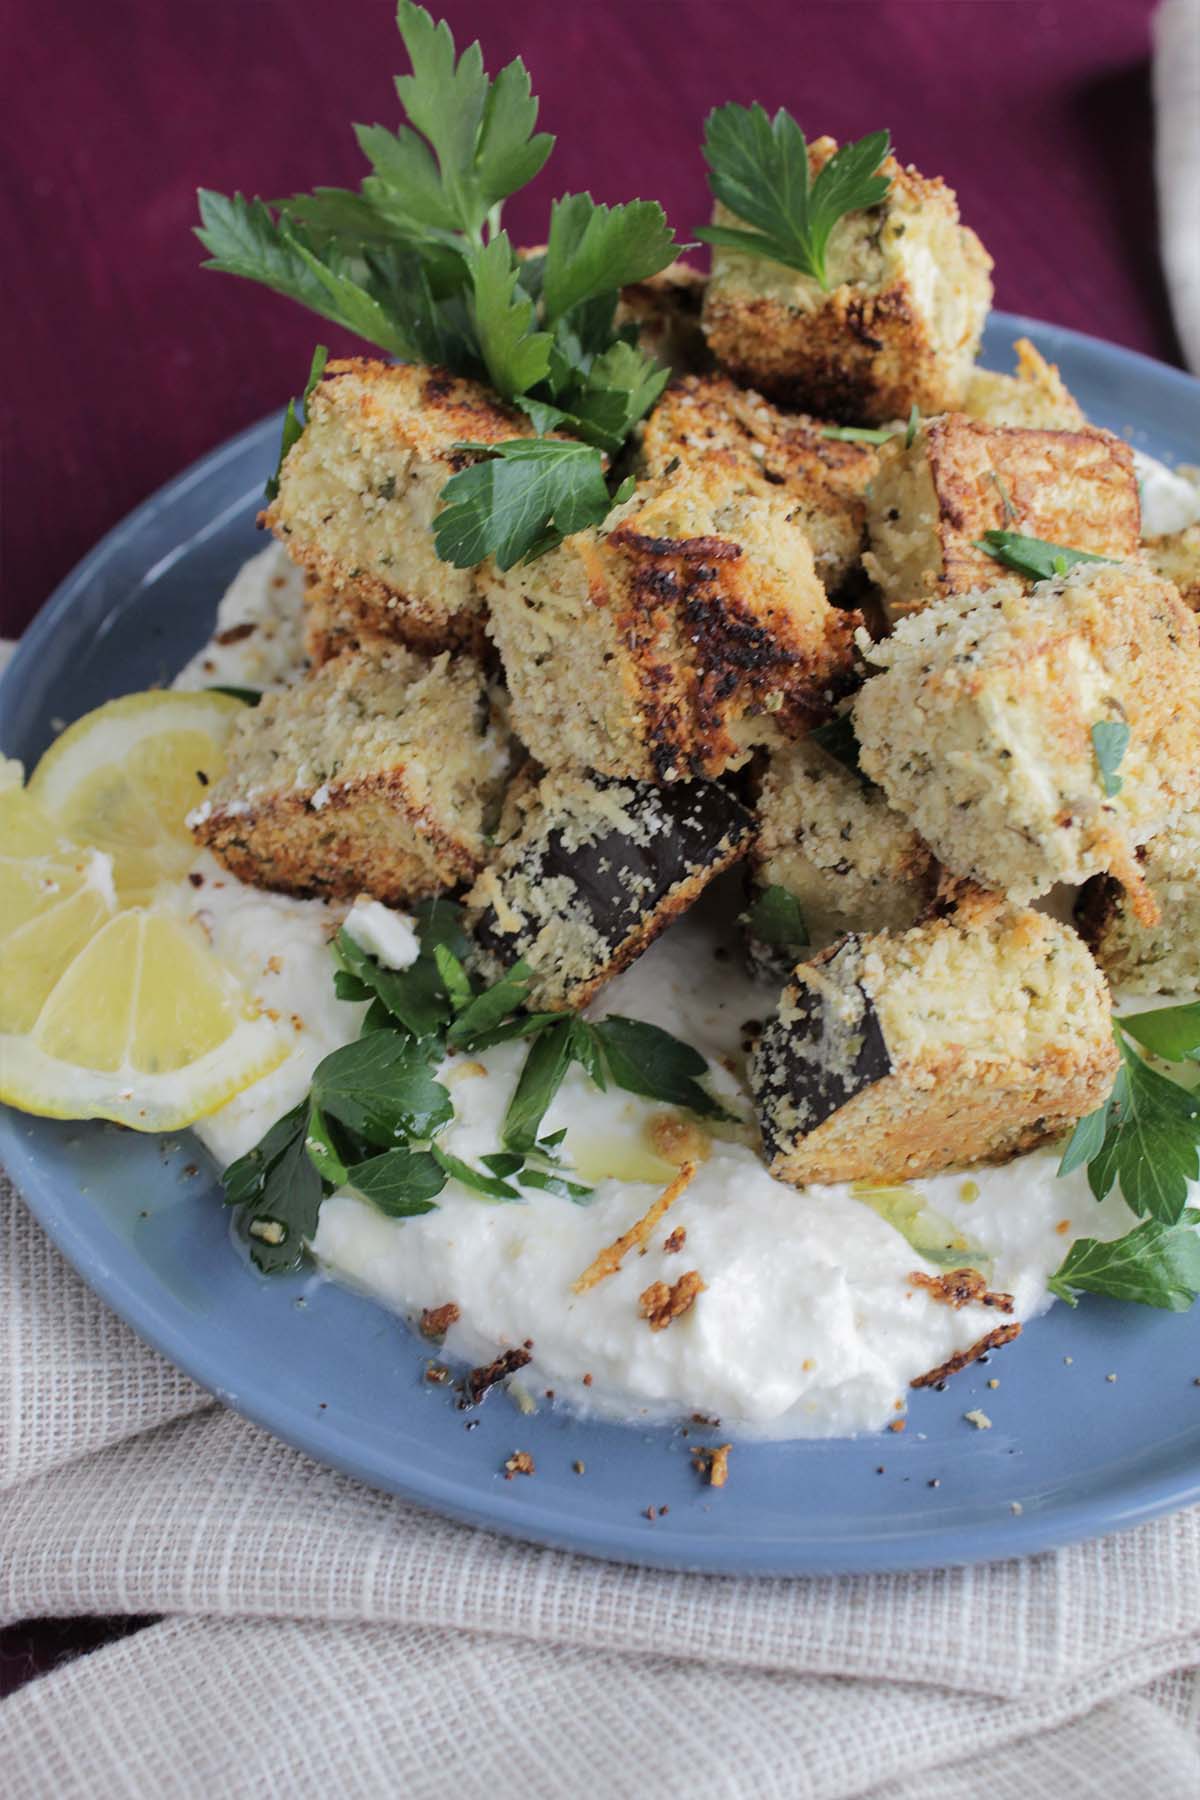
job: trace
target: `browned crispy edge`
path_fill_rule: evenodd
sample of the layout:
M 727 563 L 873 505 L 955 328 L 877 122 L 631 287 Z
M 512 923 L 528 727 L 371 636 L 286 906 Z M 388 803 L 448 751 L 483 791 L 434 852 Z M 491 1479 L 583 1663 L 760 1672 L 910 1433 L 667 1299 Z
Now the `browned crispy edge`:
M 426 654 L 436 654 L 443 650 L 467 649 L 482 659 L 488 647 L 485 636 L 486 610 L 482 604 L 452 612 L 439 612 L 423 599 L 413 596 L 369 573 L 361 573 L 350 583 L 336 558 L 322 551 L 317 544 L 299 545 L 290 534 L 281 539 L 291 559 L 306 570 L 322 587 L 327 605 L 341 613 L 349 636 L 356 639 L 359 629 L 389 639 Z M 267 511 L 258 515 L 259 526 L 270 524 Z
M 438 823 L 428 810 L 411 805 L 402 771 L 368 776 L 340 786 L 331 784 L 328 802 L 320 811 L 322 820 L 353 808 L 356 798 L 367 795 L 388 797 L 429 852 L 428 861 L 413 852 L 400 851 L 391 875 L 369 874 L 359 862 L 331 848 L 329 874 L 301 868 L 291 869 L 278 848 L 270 854 L 256 849 L 252 840 L 256 823 L 270 824 L 273 837 L 286 830 L 288 818 L 303 819 L 307 827 L 313 816 L 305 794 L 282 794 L 244 812 L 215 807 L 208 817 L 193 827 L 193 835 L 237 876 L 257 886 L 302 897 L 352 897 L 364 891 L 393 905 L 430 897 L 475 877 L 484 860 Z
M 740 751 L 729 730 L 725 709 L 740 688 L 746 699 L 742 714 L 765 710 L 766 699 L 784 690 L 784 703 L 775 716 L 782 729 L 798 734 L 829 713 L 832 698 L 852 679 L 854 634 L 862 616 L 828 608 L 819 643 L 808 646 L 787 642 L 787 615 L 759 611 L 742 601 L 738 590 L 745 559 L 741 546 L 726 538 L 652 539 L 620 525 L 607 539 L 628 565 L 621 578 L 610 581 L 606 572 L 589 572 L 589 586 L 598 605 L 620 595 L 612 625 L 633 669 L 651 780 L 677 779 L 680 768 L 699 777 L 717 777 Z M 654 653 L 665 610 L 675 622 L 679 653 L 676 667 L 665 666 Z
M 934 1386 L 994 1349 L 1013 1341 L 1022 1331 L 1021 1323 L 1014 1321 L 998 1327 L 978 1340 L 966 1349 L 955 1353 L 942 1364 L 911 1381 L 910 1386 L 916 1389 Z

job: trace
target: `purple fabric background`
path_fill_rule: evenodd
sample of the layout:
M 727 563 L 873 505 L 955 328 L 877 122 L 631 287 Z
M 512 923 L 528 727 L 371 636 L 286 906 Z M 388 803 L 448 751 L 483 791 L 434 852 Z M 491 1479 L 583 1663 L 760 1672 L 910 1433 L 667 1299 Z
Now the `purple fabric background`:
M 313 343 L 337 338 L 286 301 L 199 268 L 201 249 L 190 233 L 197 184 L 276 195 L 321 182 L 356 183 L 362 164 L 348 122 L 396 122 L 390 74 L 403 64 L 390 0 L 208 0 L 200 7 L 153 0 L 19 0 L 6 32 L 8 177 L 0 204 L 0 239 L 9 249 L 4 396 L 8 411 L 1 632 L 16 633 L 93 541 L 162 481 L 301 387 Z M 706 188 L 699 146 L 706 109 L 729 98 L 787 104 L 813 134 L 855 135 L 888 124 L 903 158 L 948 178 L 997 262 L 997 303 L 1176 360 L 1155 245 L 1146 0 L 587 0 L 441 0 L 461 44 L 481 33 L 489 68 L 523 52 L 558 147 L 534 188 L 511 205 L 508 222 L 518 238 L 541 238 L 550 197 L 583 186 L 608 202 L 640 195 L 661 198 L 680 236 L 707 216 Z
M 403 66 L 389 0 L 105 0 L 19 0 L 6 32 L 7 179 L 0 202 L 0 240 L 7 248 L 2 633 L 17 633 L 91 543 L 161 482 L 301 387 L 315 340 L 341 348 L 336 335 L 281 299 L 200 270 L 200 247 L 191 236 L 196 185 L 277 195 L 319 183 L 356 184 L 362 166 L 348 121 L 395 123 L 390 74 Z M 542 101 L 541 123 L 561 141 L 535 188 L 512 204 L 506 221 L 518 239 L 540 239 L 550 197 L 583 186 L 605 201 L 658 197 L 682 237 L 707 214 L 700 146 L 705 111 L 726 99 L 789 105 L 810 132 L 852 136 L 888 124 L 902 158 L 949 180 L 996 261 L 996 303 L 1178 361 L 1156 251 L 1147 43 L 1151 0 L 512 0 L 503 9 L 475 0 L 442 0 L 460 45 L 481 34 L 490 69 L 522 52 Z M 104 1628 L 66 1624 L 0 1633 L 0 1692 L 103 1636 Z

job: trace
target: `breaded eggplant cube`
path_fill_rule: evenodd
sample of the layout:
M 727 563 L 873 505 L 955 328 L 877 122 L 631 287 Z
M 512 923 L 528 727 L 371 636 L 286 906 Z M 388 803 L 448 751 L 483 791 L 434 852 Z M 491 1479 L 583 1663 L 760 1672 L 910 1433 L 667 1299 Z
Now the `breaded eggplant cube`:
M 1085 945 L 1071 928 L 1041 913 L 976 892 L 951 913 L 898 934 L 850 935 L 795 971 L 753 1054 L 750 1072 L 769 1167 L 774 1175 L 793 1184 L 850 1180 L 895 1181 L 985 1159 L 1005 1159 L 1063 1132 L 1105 1100 L 1118 1066 L 1108 988 Z
M 1025 902 L 1060 882 L 1077 883 L 1105 871 L 1125 887 L 1134 916 L 1151 923 L 1156 911 L 1135 851 L 1194 802 L 1200 779 L 1200 620 L 1184 606 L 1175 588 L 1138 564 L 1082 563 L 1027 592 L 1018 582 L 939 604 L 901 621 L 890 638 L 864 648 L 867 661 L 884 671 L 866 681 L 852 703 L 861 764 L 950 872 Z
M 758 836 L 752 855 L 754 885 L 760 890 L 780 886 L 797 900 L 814 950 L 848 931 L 875 932 L 910 927 L 932 901 L 938 874 L 932 854 L 906 820 L 888 806 L 882 790 L 836 760 L 810 738 L 771 750 L 757 800 Z
M 978 545 L 988 529 L 1006 529 L 1063 546 L 1116 559 L 1136 558 L 1140 540 L 1140 502 L 1130 445 L 1109 433 L 1089 426 L 1073 432 L 1028 430 L 988 425 L 956 413 L 924 421 L 910 438 L 898 436 L 882 447 L 867 501 L 868 548 L 862 562 L 878 588 L 892 620 L 939 599 L 994 585 L 1000 571 L 996 559 Z
M 1157 904 L 1160 919 L 1153 927 L 1139 923 L 1118 884 L 1107 877 L 1097 877 L 1086 885 L 1078 898 L 1077 922 L 1111 984 L 1146 993 L 1187 994 L 1200 990 L 1200 808 L 1193 808 L 1146 845 L 1141 856 L 1142 875 Z
M 1200 612 L 1200 521 L 1176 531 L 1146 540 L 1143 547 L 1146 560 L 1157 573 L 1173 582 L 1187 605 L 1195 612 Z
M 831 595 L 843 587 L 856 568 L 865 542 L 866 488 L 877 467 L 878 449 L 874 445 L 825 436 L 821 423 L 801 415 L 783 413 L 751 389 L 741 388 L 726 375 L 687 376 L 672 383 L 647 419 L 642 433 L 641 465 L 648 477 L 663 476 L 694 465 L 715 450 L 734 460 L 747 479 L 756 478 L 788 496 L 812 546 L 817 574 Z
M 548 768 L 569 767 L 653 782 L 712 778 L 747 761 L 756 745 L 799 730 L 828 711 L 830 698 L 845 684 L 852 659 L 853 615 L 831 607 L 815 571 L 810 544 L 790 498 L 747 482 L 734 464 L 714 455 L 693 469 L 645 483 L 597 529 L 579 532 L 536 560 L 504 572 L 485 564 L 480 576 L 490 609 L 489 630 L 501 654 L 511 695 L 513 727 L 536 759 Z
M 708 369 L 712 359 L 701 326 L 701 314 L 706 278 L 700 271 L 678 260 L 652 277 L 622 287 L 615 319 L 617 327 L 637 325 L 639 347 L 661 364 L 679 373 Z
M 955 194 L 941 179 L 929 179 L 889 158 L 881 168 L 892 184 L 880 206 L 845 215 L 833 228 L 827 252 L 828 291 L 815 279 L 774 261 L 721 247 L 714 248 L 702 323 L 719 366 L 777 403 L 850 423 L 879 424 L 906 418 L 915 404 L 926 415 L 960 407 L 966 394 L 992 294 L 991 261 L 975 233 L 961 224 Z M 814 176 L 838 148 L 827 136 L 809 145 L 810 166 Z M 743 223 L 718 202 L 713 223 L 735 227 Z
M 527 1001 L 533 1009 L 581 1008 L 609 980 L 641 954 L 666 926 L 691 906 L 711 880 L 743 855 L 753 833 L 753 816 L 724 787 L 712 782 L 677 783 L 664 787 L 584 773 L 558 773 L 523 783 L 515 807 L 506 802 L 509 836 L 467 896 L 467 924 L 478 947 L 480 968 L 491 980 L 521 957 L 536 971 Z
M 239 877 L 258 886 L 300 895 L 351 896 L 364 892 L 391 904 L 410 903 L 474 879 L 488 855 L 485 835 L 498 815 L 509 768 L 511 743 L 479 664 L 466 655 L 429 658 L 393 644 L 384 650 L 343 652 L 295 686 L 265 697 L 239 719 L 230 745 L 226 769 L 188 821 L 195 837 Z
M 329 603 L 344 615 L 346 630 L 367 629 L 427 652 L 482 643 L 483 616 L 474 574 L 437 559 L 432 528 L 443 487 L 471 458 L 454 447 L 461 442 L 493 443 L 533 434 L 530 421 L 478 383 L 434 367 L 390 364 L 361 358 L 331 362 L 310 399 L 304 431 L 283 462 L 278 495 L 261 516 L 292 556 L 325 584 Z
M 1087 425 L 1086 415 L 1064 383 L 1057 366 L 1046 361 L 1028 338 L 1016 339 L 1017 366 L 1012 376 L 977 367 L 972 374 L 962 409 L 969 416 L 991 425 L 1053 431 L 1076 431 Z

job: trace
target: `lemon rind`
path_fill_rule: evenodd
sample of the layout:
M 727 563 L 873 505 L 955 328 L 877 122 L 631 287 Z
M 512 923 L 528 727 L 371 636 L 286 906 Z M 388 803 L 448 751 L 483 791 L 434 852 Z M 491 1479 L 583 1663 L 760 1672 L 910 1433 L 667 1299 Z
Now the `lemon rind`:
M 34 1116 L 67 1120 L 103 1119 L 145 1133 L 180 1130 L 210 1115 L 279 1066 L 293 1053 L 287 1037 L 272 1021 L 262 1018 L 241 1021 L 232 1034 L 192 1063 L 157 1076 L 136 1070 L 97 1071 L 49 1056 L 23 1034 L 0 1034 L 0 1072 L 12 1066 L 14 1075 L 0 1074 L 0 1101 Z M 193 1096 L 191 1104 L 168 1103 L 170 1089 L 184 1089 Z M 231 1055 L 236 1061 L 230 1074 Z

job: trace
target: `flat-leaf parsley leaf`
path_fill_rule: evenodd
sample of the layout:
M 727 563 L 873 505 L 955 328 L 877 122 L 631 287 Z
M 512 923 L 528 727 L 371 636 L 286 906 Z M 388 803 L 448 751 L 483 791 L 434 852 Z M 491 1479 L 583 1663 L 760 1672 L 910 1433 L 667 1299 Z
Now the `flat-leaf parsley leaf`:
M 747 107 L 732 103 L 714 109 L 707 120 L 704 153 L 710 171 L 709 180 L 714 197 L 743 223 L 738 226 L 708 226 L 696 232 L 705 242 L 777 261 L 815 279 L 824 290 L 830 286 L 826 262 L 829 235 L 842 216 L 878 205 L 887 194 L 891 179 L 879 172 L 890 151 L 890 133 L 883 129 L 839 148 L 812 179 L 805 135 L 792 115 L 781 107 L 772 121 L 759 103 Z
M 503 571 L 583 528 L 602 523 L 614 503 L 607 486 L 600 451 L 583 443 L 536 438 L 511 440 L 490 447 L 487 457 L 452 476 L 442 491 L 443 504 L 433 523 L 438 557 L 460 568 L 470 568 L 491 556 Z
M 1105 1105 L 1078 1123 L 1059 1165 L 1061 1175 L 1087 1162 L 1089 1184 L 1096 1198 L 1103 1199 L 1116 1183 L 1130 1208 L 1139 1217 L 1149 1216 L 1168 1226 L 1178 1222 L 1187 1203 L 1190 1183 L 1200 1179 L 1200 1096 L 1152 1068 L 1132 1046 L 1119 1021 L 1114 1023 L 1122 1062 L 1113 1090 Z
M 1077 1290 L 1179 1312 L 1188 1310 L 1200 1289 L 1200 1238 L 1194 1226 L 1200 1222 L 1200 1212 L 1190 1209 L 1172 1226 L 1150 1218 L 1120 1239 L 1105 1241 L 1087 1238 L 1077 1240 L 1048 1284 L 1054 1293 L 1074 1305 Z
M 799 902 L 790 891 L 778 884 L 770 884 L 757 895 L 747 914 L 747 924 L 751 933 L 763 943 L 795 960 L 809 943 L 808 931 Z

